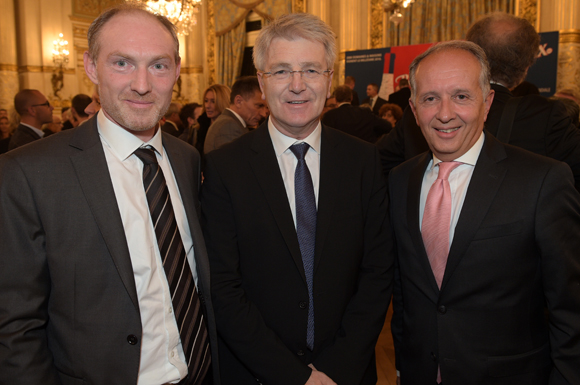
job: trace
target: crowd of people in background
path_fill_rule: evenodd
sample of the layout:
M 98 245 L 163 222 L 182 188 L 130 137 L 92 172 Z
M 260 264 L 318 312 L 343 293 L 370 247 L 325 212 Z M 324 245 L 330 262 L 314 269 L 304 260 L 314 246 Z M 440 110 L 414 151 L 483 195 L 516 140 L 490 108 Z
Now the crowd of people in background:
M 412 61 L 408 76 L 387 99 L 380 98 L 378 84 L 366 84 L 366 98 L 359 100 L 353 75 L 332 87 L 337 50 L 335 32 L 318 17 L 305 13 L 283 15 L 265 26 L 257 37 L 253 60 L 258 75 L 241 77 L 232 84 L 209 85 L 199 103 L 172 103 L 173 87 L 180 73 L 179 41 L 173 24 L 133 3 L 108 9 L 90 25 L 84 61 L 86 74 L 101 92 L 75 95 L 58 116 L 42 91 L 24 88 L 13 97 L 17 120 L 0 108 L 0 154 L 0 216 L 0 368 L 0 382 L 31 383 L 173 383 L 203 385 L 240 384 L 373 385 L 377 382 L 375 346 L 390 304 L 398 384 L 500 384 L 533 385 L 580 384 L 580 237 L 580 143 L 578 94 L 562 89 L 549 99 L 539 96 L 532 85 L 520 86 L 537 55 L 539 35 L 527 20 L 500 13 L 484 16 L 469 28 L 465 39 L 435 44 Z M 140 71 L 153 63 L 160 68 L 143 84 Z

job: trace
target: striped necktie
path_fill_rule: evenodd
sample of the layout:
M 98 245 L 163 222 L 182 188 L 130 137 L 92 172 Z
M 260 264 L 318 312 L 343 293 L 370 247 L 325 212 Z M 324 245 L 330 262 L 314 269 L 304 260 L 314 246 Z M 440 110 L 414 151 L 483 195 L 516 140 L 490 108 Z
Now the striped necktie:
M 149 208 L 160 252 L 172 299 L 173 309 L 188 367 L 188 376 L 186 380 L 179 383 L 199 385 L 203 382 L 211 362 L 211 358 L 207 328 L 200 299 L 196 289 L 190 266 L 187 260 L 186 255 L 175 217 L 165 178 L 157 160 L 155 152 L 152 148 L 139 148 L 134 153 L 143 163 L 143 181 Z

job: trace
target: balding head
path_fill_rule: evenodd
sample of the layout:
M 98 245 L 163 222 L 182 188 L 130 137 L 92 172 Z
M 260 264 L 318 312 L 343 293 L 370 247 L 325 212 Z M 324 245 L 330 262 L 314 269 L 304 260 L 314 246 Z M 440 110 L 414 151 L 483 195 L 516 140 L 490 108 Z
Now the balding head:
M 524 80 L 528 69 L 535 62 L 539 48 L 539 35 L 531 24 L 527 20 L 505 13 L 497 12 L 486 15 L 472 25 L 467 32 L 466 39 L 480 46 L 485 52 L 491 68 L 491 79 L 510 89 L 514 88 Z

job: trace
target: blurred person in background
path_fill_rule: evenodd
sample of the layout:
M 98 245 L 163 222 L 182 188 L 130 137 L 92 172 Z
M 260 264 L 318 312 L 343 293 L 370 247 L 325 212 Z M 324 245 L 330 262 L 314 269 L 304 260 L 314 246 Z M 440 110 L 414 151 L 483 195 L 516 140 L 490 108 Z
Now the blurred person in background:
M 181 120 L 186 127 L 185 131 L 178 137 L 195 147 L 195 145 L 197 138 L 197 134 L 199 127 L 197 120 L 203 111 L 203 106 L 197 103 L 191 103 L 184 105 L 179 114 Z
M 379 111 L 379 116 L 383 119 L 389 121 L 394 128 L 396 124 L 403 116 L 403 111 L 400 106 L 392 103 L 387 103 L 382 106 Z
M 52 122 L 52 114 L 53 108 L 45 96 L 40 91 L 32 89 L 24 89 L 17 93 L 14 99 L 14 104 L 16 111 L 20 116 L 20 123 L 12 136 L 9 145 L 9 151 L 42 138 L 44 134 L 41 128 L 43 124 Z
M 197 120 L 200 127 L 199 126 L 197 137 L 196 147 L 202 156 L 203 159 L 205 139 L 210 126 L 225 109 L 229 106 L 230 100 L 230 95 L 231 91 L 229 87 L 221 84 L 214 84 L 206 89 L 204 92 L 203 101 L 203 112 Z
M 94 115 L 101 109 L 100 99 L 97 89 L 96 91 L 96 88 L 91 97 L 91 103 L 85 108 L 84 112 L 88 115 L 89 119 Z
M 10 141 L 10 137 L 12 132 L 9 120 L 7 116 L 0 115 L 0 155 L 8 151 L 8 146 Z

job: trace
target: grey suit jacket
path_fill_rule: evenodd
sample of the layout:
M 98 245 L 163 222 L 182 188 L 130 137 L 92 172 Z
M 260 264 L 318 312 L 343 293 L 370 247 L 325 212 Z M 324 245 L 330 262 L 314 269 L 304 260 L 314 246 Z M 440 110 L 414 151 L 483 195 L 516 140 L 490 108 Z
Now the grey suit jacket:
M 435 383 L 438 364 L 444 385 L 554 385 L 580 383 L 580 267 L 580 196 L 574 188 L 572 174 L 566 164 L 499 142 L 488 132 L 472 176 L 451 244 L 441 289 L 437 287 L 422 240 L 419 221 L 421 184 L 432 153 L 424 153 L 394 168 L 389 178 L 391 220 L 394 225 L 398 254 L 393 303 L 394 314 L 392 328 L 398 367 L 403 385 Z M 549 311 L 549 324 L 545 318 L 544 307 Z
M 42 138 L 34 131 L 30 128 L 24 125 L 19 124 L 12 136 L 9 143 L 8 149 L 9 151 L 35 141 Z
M 243 126 L 239 119 L 228 109 L 225 109 L 209 128 L 204 145 L 204 154 L 221 147 L 226 144 L 233 141 L 243 135 L 249 132 L 248 128 Z
M 0 383 L 25 384 L 136 384 L 139 370 L 142 328 L 132 265 L 122 223 L 97 126 L 96 116 L 81 127 L 52 136 L 39 143 L 15 150 L 0 157 L 0 286 Z M 200 296 L 205 303 L 212 353 L 215 383 L 219 383 L 216 332 L 210 293 L 209 268 L 205 246 L 198 219 L 199 154 L 186 143 L 164 133 L 163 140 L 181 194 L 193 240 Z

